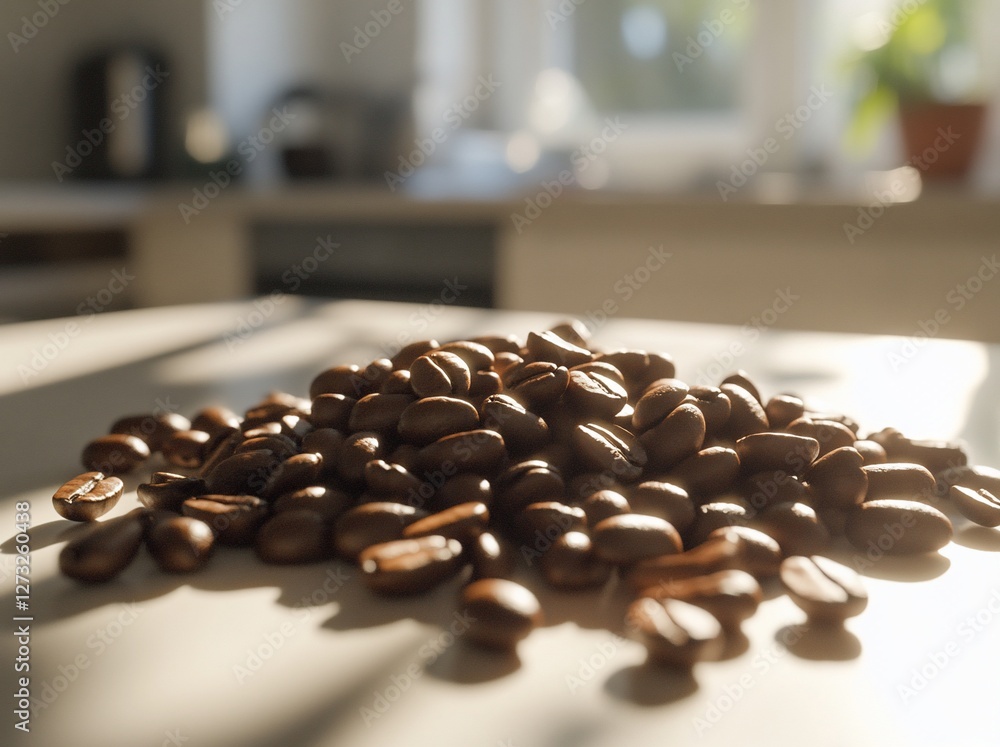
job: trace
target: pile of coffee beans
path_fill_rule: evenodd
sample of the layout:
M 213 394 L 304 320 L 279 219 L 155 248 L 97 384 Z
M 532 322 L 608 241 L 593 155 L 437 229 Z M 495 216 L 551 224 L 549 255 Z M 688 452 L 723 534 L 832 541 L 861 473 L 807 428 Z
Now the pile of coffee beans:
M 164 572 L 191 573 L 207 564 L 216 544 L 251 547 L 263 563 L 315 563 L 338 557 L 357 566 L 361 580 L 377 595 L 423 593 L 460 574 L 466 581 L 458 603 L 474 620 L 467 639 L 508 650 L 544 620 L 538 597 L 510 576 L 528 571 L 558 590 L 592 590 L 617 582 L 634 594 L 625 625 L 655 661 L 682 667 L 716 657 L 763 600 L 765 588 L 784 590 L 817 626 L 837 625 L 864 610 L 868 597 L 857 570 L 827 557 L 836 545 L 853 545 L 858 559 L 929 553 L 946 546 L 954 532 L 947 511 L 987 527 L 1000 525 L 1000 470 L 968 465 L 965 452 L 954 444 L 914 440 L 891 428 L 861 436 L 857 422 L 839 413 L 817 412 L 792 393 L 764 399 L 745 372 L 736 372 L 714 386 L 692 386 L 677 378 L 670 355 L 642 350 L 603 350 L 592 344 L 585 327 L 572 321 L 521 339 L 511 334 L 448 342 L 423 340 L 365 366 L 339 364 L 317 374 L 307 398 L 274 392 L 240 416 L 224 407 L 208 407 L 187 419 L 175 413 L 124 417 L 83 449 L 85 473 L 69 481 L 52 497 L 57 511 L 67 519 L 93 522 L 116 504 L 124 489 L 119 477 L 154 461 L 156 470 L 136 490 L 143 507 L 102 522 L 66 545 L 59 558 L 63 573 L 82 582 L 104 582 L 124 571 L 143 545 Z

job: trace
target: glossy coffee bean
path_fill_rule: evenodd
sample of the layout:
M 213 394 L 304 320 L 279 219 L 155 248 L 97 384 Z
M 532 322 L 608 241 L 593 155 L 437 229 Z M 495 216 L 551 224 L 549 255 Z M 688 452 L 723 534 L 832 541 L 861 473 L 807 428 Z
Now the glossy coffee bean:
M 878 465 L 867 466 L 863 468 L 868 478 L 868 486 L 865 497 L 866 501 L 889 499 L 896 499 L 928 501 L 932 499 L 935 487 L 934 476 L 924 466 L 914 463 L 887 463 Z
M 752 394 L 742 387 L 735 384 L 723 384 L 718 388 L 730 399 L 731 409 L 730 416 L 721 430 L 721 435 L 734 441 L 751 434 L 766 431 L 769 427 L 766 415 L 760 402 Z
M 144 532 L 146 509 L 135 509 L 129 514 L 89 525 L 86 531 L 66 544 L 59 554 L 59 566 L 62 573 L 78 581 L 89 583 L 105 582 L 120 574 L 132 561 L 140 548 Z
M 385 438 L 374 432 L 362 431 L 351 435 L 345 438 L 340 446 L 336 448 L 334 459 L 334 468 L 336 475 L 348 485 L 358 485 L 363 484 L 366 464 L 372 460 L 383 459 L 386 455 Z M 323 454 L 325 463 L 327 457 Z
M 433 535 L 438 535 L 451 539 L 455 539 L 465 544 L 471 541 L 488 527 L 489 519 L 489 510 L 485 504 L 477 502 L 467 502 L 432 514 L 409 524 L 403 531 L 403 538 L 414 538 Z
M 635 482 L 641 475 L 647 460 L 646 452 L 641 443 L 628 430 L 612 425 L 606 426 L 595 423 L 589 423 L 575 427 L 572 433 L 572 443 L 584 468 L 610 473 L 623 482 Z
M 795 477 L 782 470 L 772 470 L 749 475 L 739 486 L 739 491 L 753 511 L 760 512 L 773 505 L 780 503 L 794 503 L 805 499 L 807 491 L 803 483 Z
M 336 488 L 322 485 L 314 485 L 278 496 L 272 504 L 272 512 L 277 513 L 294 510 L 309 510 L 320 515 L 326 521 L 332 523 L 347 511 L 354 506 L 354 500 L 352 496 L 345 492 Z
M 362 581 L 373 592 L 386 595 L 407 595 L 425 592 L 456 574 L 461 568 L 462 547 L 459 541 L 436 535 L 417 538 L 395 540 L 371 546 L 362 551 L 358 558 Z
M 592 333 L 585 323 L 578 319 L 570 319 L 552 326 L 549 331 L 557 335 L 562 339 L 567 341 L 582 348 L 589 349 L 592 337 Z
M 339 556 L 353 562 L 363 550 L 370 546 L 402 538 L 404 530 L 408 525 L 428 515 L 425 511 L 404 504 L 389 502 L 373 502 L 360 505 L 349 510 L 341 516 L 335 525 L 332 536 L 334 549 Z
M 479 372 L 486 371 L 492 367 L 495 357 L 493 351 L 483 344 L 473 341 L 466 340 L 445 343 L 436 348 L 437 351 L 452 353 L 463 360 L 471 372 Z
M 783 555 L 813 555 L 828 551 L 831 540 L 829 531 L 819 519 L 814 509 L 803 503 L 778 503 L 767 508 L 758 514 L 751 522 L 751 526 L 773 538 L 780 545 Z
M 286 435 L 280 432 L 280 425 L 276 423 L 270 423 L 275 426 L 278 432 L 264 432 L 260 427 L 244 433 L 244 440 L 233 449 L 233 455 L 249 452 L 266 450 L 272 452 L 277 460 L 284 460 L 298 453 L 299 449 L 295 441 Z M 206 475 L 210 472 L 211 468 L 206 471 Z
M 279 457 L 269 450 L 263 449 L 238 453 L 219 462 L 205 477 L 206 486 L 209 493 L 232 495 L 258 495 L 262 494 L 270 477 L 280 463 Z
M 503 539 L 490 531 L 483 531 L 466 545 L 466 549 L 469 560 L 472 566 L 472 579 L 491 578 L 507 578 L 511 576 L 516 566 L 516 557 L 515 550 Z
M 471 375 L 468 365 L 457 354 L 446 352 L 429 352 L 417 358 L 410 366 L 410 382 L 412 390 L 420 397 L 443 396 L 462 396 L 469 392 Z
M 200 569 L 207 563 L 214 549 L 215 536 L 208 524 L 200 520 L 187 516 L 173 516 L 155 522 L 147 534 L 146 543 L 152 557 L 161 570 L 170 573 L 189 573 Z
M 209 525 L 220 544 L 239 546 L 248 545 L 252 542 L 258 528 L 267 517 L 267 503 L 253 495 L 207 494 L 186 500 L 182 506 L 183 514 L 200 520 Z
M 241 421 L 237 414 L 228 408 L 217 406 L 210 406 L 198 411 L 191 420 L 190 429 L 203 431 L 214 437 L 231 432 L 240 428 Z
M 984 488 L 977 490 L 956 485 L 951 487 L 948 495 L 952 503 L 964 517 L 977 524 L 987 527 L 993 527 L 1000 526 L 1000 498 Z
M 887 462 L 888 458 L 883 447 L 874 441 L 862 439 L 864 440 L 856 440 L 851 446 L 861 454 L 865 466 L 876 464 L 882 464 Z
M 740 464 L 738 454 L 731 448 L 719 446 L 711 446 L 700 451 L 677 464 L 669 473 L 670 481 L 682 487 L 692 496 L 711 497 L 730 489 L 734 484 L 740 472 Z
M 761 396 L 759 390 L 755 384 L 750 380 L 749 375 L 746 371 L 741 369 L 733 373 L 728 375 L 720 382 L 720 386 L 728 384 L 733 384 L 741 387 L 751 394 L 763 407 L 765 401 Z
M 466 635 L 468 640 L 483 646 L 503 650 L 510 650 L 544 621 L 539 601 L 531 591 L 517 583 L 506 579 L 487 578 L 476 581 L 463 588 L 459 604 L 460 612 L 467 615 L 470 625 Z
M 451 434 L 473 430 L 479 426 L 479 414 L 474 406 L 467 401 L 451 397 L 434 396 L 424 398 L 411 403 L 399 414 L 397 430 L 399 435 L 403 440 L 420 446 L 424 446 Z
M 706 422 L 706 436 L 712 438 L 720 436 L 730 417 L 732 409 L 732 405 L 728 396 L 717 387 L 703 386 L 692 386 L 684 401 L 694 405 L 701 410 Z
M 801 476 L 819 454 L 819 443 L 813 438 L 778 432 L 763 432 L 746 436 L 736 441 L 735 450 L 739 458 L 743 474 L 748 475 L 769 470 L 781 470 L 796 476 Z
M 309 419 L 315 429 L 332 428 L 342 432 L 348 432 L 351 414 L 358 400 L 345 394 L 328 393 L 319 395 L 312 400 L 311 409 Z
M 276 513 L 259 527 L 254 540 L 254 548 L 258 557 L 266 563 L 277 564 L 302 564 L 318 562 L 330 558 L 333 552 L 329 524 L 326 518 L 319 513 L 308 509 L 297 508 Z
M 742 622 L 755 614 L 763 598 L 761 586 L 754 576 L 742 570 L 730 569 L 715 572 L 707 575 L 670 581 L 641 591 L 639 596 L 650 597 L 658 600 L 675 599 L 692 604 L 708 611 L 718 620 L 724 629 L 738 628 Z
M 656 517 L 630 513 L 610 517 L 597 524 L 592 531 L 592 538 L 597 555 L 608 562 L 620 565 L 627 565 L 648 558 L 681 552 L 683 548 L 680 536 L 675 528 L 669 522 Z
M 161 450 L 164 458 L 170 465 L 186 469 L 196 469 L 202 466 L 206 457 L 206 452 L 211 442 L 211 437 L 209 433 L 199 430 L 187 430 L 174 433 L 167 437 L 161 445 Z
M 588 527 L 592 528 L 601 521 L 612 516 L 629 513 L 631 509 L 629 502 L 621 493 L 610 489 L 601 489 L 592 493 L 582 502 L 581 507 L 585 514 Z
M 660 379 L 675 378 L 676 368 L 672 358 L 668 354 L 638 350 L 616 350 L 603 353 L 595 357 L 596 360 L 608 363 L 616 367 L 623 375 L 625 379 L 625 386 L 630 395 L 636 399 L 640 397 L 645 389 L 654 381 Z
M 659 517 L 669 522 L 681 533 L 686 532 L 695 519 L 695 506 L 684 489 L 669 482 L 650 480 L 641 483 L 635 487 L 627 504 L 633 512 Z
M 180 514 L 183 502 L 190 498 L 202 495 L 208 492 L 204 479 L 166 472 L 154 472 L 150 477 L 149 482 L 138 485 L 137 490 L 138 498 L 143 505 L 151 509 L 171 511 Z
M 506 466 L 507 454 L 504 440 L 498 432 L 487 429 L 474 429 L 474 430 L 448 435 L 422 448 L 418 455 L 418 462 L 425 471 L 456 472 L 471 472 L 489 477 L 496 475 Z
M 511 455 L 522 455 L 531 453 L 547 444 L 549 440 L 549 429 L 547 423 L 539 416 L 528 411 L 521 403 L 506 394 L 495 394 L 486 398 L 480 407 L 482 426 L 500 432 Z
M 720 528 L 734 526 L 748 526 L 753 518 L 754 512 L 747 503 L 736 497 L 726 496 L 720 496 L 719 499 L 701 505 L 697 509 L 694 522 L 685 535 L 686 546 L 692 547 L 705 541 L 712 532 Z
M 74 521 L 90 522 L 105 514 L 117 504 L 124 490 L 124 483 L 118 477 L 107 477 L 101 472 L 93 471 L 79 475 L 63 484 L 54 494 L 52 498 L 53 505 L 57 513 L 64 518 Z
M 300 446 L 302 451 L 310 453 L 319 453 L 322 459 L 321 477 L 331 479 L 335 477 L 337 472 L 336 466 L 341 451 L 344 445 L 345 438 L 341 432 L 332 428 L 318 428 L 305 435 Z
M 634 591 L 640 591 L 645 588 L 654 587 L 677 580 L 705 576 L 719 571 L 737 568 L 744 570 L 750 569 L 743 567 L 742 542 L 739 537 L 727 534 L 713 536 L 702 543 L 683 552 L 666 554 L 642 560 L 623 570 L 623 576 L 628 587 Z
M 802 399 L 793 395 L 782 394 L 773 397 L 767 401 L 764 408 L 770 427 L 775 430 L 784 429 L 787 425 L 805 414 L 805 406 Z
M 846 619 L 860 614 L 867 606 L 868 596 L 860 576 L 855 571 L 828 558 L 821 556 L 790 556 L 782 562 L 780 573 L 782 584 L 792 601 L 805 612 L 811 621 L 819 623 L 841 623 Z
M 82 455 L 82 463 L 88 470 L 101 472 L 107 475 L 119 475 L 129 473 L 141 465 L 150 455 L 150 450 L 145 442 L 134 436 L 123 434 L 111 434 L 94 439 L 85 446 Z
M 526 547 L 541 551 L 548 547 L 554 539 L 569 531 L 581 531 L 586 529 L 586 516 L 582 508 L 569 506 L 559 501 L 546 501 L 527 505 L 515 518 L 513 525 L 515 535 Z
M 339 365 L 331 367 L 321 372 L 312 380 L 309 390 L 309 398 L 314 399 L 320 395 L 328 393 L 341 394 L 357 399 L 376 390 L 372 382 L 364 378 L 362 370 L 358 365 Z
M 643 596 L 628 607 L 627 616 L 630 635 L 646 647 L 651 661 L 682 669 L 691 669 L 697 662 L 717 659 L 722 652 L 724 643 L 723 631 L 720 623 L 711 613 L 690 603 L 670 598 L 659 600 Z
M 607 582 L 613 569 L 612 565 L 595 554 L 589 535 L 579 531 L 569 531 L 554 540 L 548 550 L 543 553 L 539 561 L 541 573 L 549 585 L 557 589 L 574 590 L 601 587 Z
M 435 511 L 441 511 L 464 503 L 473 502 L 481 503 L 489 507 L 493 505 L 494 499 L 491 482 L 480 475 L 471 472 L 457 474 L 445 480 L 433 495 L 427 505 L 431 509 Z M 425 485 L 424 493 L 428 492 Z
M 846 509 L 858 505 L 864 500 L 868 490 L 868 477 L 863 456 L 853 447 L 841 447 L 828 453 L 814 462 L 805 473 L 804 477 L 818 506 Z
M 569 382 L 568 368 L 552 362 L 540 361 L 526 361 L 514 365 L 504 371 L 502 378 L 506 390 L 529 408 L 537 410 L 557 401 L 564 394 Z
M 660 379 L 647 388 L 636 403 L 632 419 L 632 427 L 636 433 L 641 433 L 658 424 L 683 402 L 689 391 L 688 384 L 678 379 Z
M 319 481 L 323 466 L 322 457 L 317 453 L 300 453 L 287 458 L 276 466 L 268 478 L 261 495 L 271 501 L 281 495 L 299 490 L 315 484 Z
M 115 421 L 109 430 L 110 434 L 124 434 L 134 436 L 146 442 L 151 452 L 159 451 L 167 438 L 177 432 L 191 429 L 191 424 L 189 420 L 178 413 L 164 412 L 121 417 Z
M 496 510 L 500 516 L 514 516 L 529 504 L 549 500 L 561 500 L 565 489 L 565 484 L 560 472 L 543 460 L 527 460 L 510 466 L 500 474 L 495 482 Z
M 845 535 L 854 547 L 863 552 L 869 551 L 892 555 L 900 555 L 935 552 L 946 545 L 952 540 L 953 530 L 951 522 L 943 513 L 929 505 L 916 501 L 893 499 L 884 499 L 866 502 L 847 513 L 845 525 Z
M 394 355 L 390 359 L 394 370 L 408 369 L 417 358 L 423 355 L 439 348 L 440 344 L 437 340 L 431 339 L 419 340 L 409 343 L 404 346 Z
M 385 500 L 390 500 L 400 502 L 407 502 L 407 498 L 413 494 L 418 494 L 422 486 L 422 480 L 401 465 L 388 462 L 381 459 L 373 459 L 364 465 L 364 481 L 369 495 L 380 496 Z
M 979 465 L 968 465 L 945 469 L 936 475 L 936 494 L 942 497 L 947 495 L 950 487 L 957 485 L 975 490 L 984 489 L 996 495 L 1000 495 L 1000 469 Z
M 607 420 L 613 418 L 627 403 L 628 395 L 624 387 L 612 379 L 596 372 L 583 370 L 569 370 L 569 380 L 564 395 L 565 404 L 579 417 L 588 419 Z
M 203 460 L 198 470 L 198 475 L 203 477 L 210 473 L 219 463 L 235 454 L 237 448 L 244 444 L 244 437 L 240 430 L 227 433 L 216 440 L 211 440 L 206 443 L 202 452 Z M 172 438 L 164 447 L 164 453 L 173 440 Z
M 779 573 L 780 565 L 784 557 L 778 542 L 770 536 L 754 528 L 739 526 L 722 527 L 711 532 L 702 547 L 712 542 L 723 540 L 735 544 L 737 548 L 735 567 L 745 571 L 761 580 L 776 577 Z
M 548 330 L 539 333 L 529 332 L 525 345 L 532 360 L 552 362 L 568 368 L 590 361 L 594 355 L 588 350 L 562 338 L 553 331 Z
M 668 470 L 699 451 L 703 447 L 706 431 L 706 424 L 701 410 L 692 404 L 681 404 L 672 411 L 661 421 L 644 432 L 639 440 L 648 456 L 649 468 L 657 470 Z
M 410 394 L 387 394 L 373 393 L 363 397 L 356 402 L 351 412 L 348 424 L 348 431 L 352 433 L 360 431 L 372 431 L 388 434 L 395 433 L 397 425 L 404 410 L 412 403 L 416 401 L 416 397 Z
M 842 423 L 830 420 L 815 419 L 808 416 L 804 416 L 786 425 L 786 432 L 800 436 L 814 438 L 819 445 L 819 457 L 839 448 L 853 445 L 856 439 L 856 434 Z

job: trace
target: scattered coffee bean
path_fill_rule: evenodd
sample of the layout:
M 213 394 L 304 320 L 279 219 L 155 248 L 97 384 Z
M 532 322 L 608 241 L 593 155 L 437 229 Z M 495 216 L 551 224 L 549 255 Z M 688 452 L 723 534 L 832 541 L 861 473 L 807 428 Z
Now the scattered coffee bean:
M 721 624 L 724 629 L 734 629 L 756 612 L 763 598 L 763 593 L 759 582 L 750 574 L 741 570 L 732 569 L 719 571 L 707 575 L 669 581 L 641 591 L 640 596 L 659 600 L 674 599 L 693 604 L 710 612 Z
M 570 590 L 592 588 L 603 586 L 609 579 L 613 569 L 612 564 L 596 555 L 589 535 L 579 531 L 570 531 L 558 537 L 542 555 L 539 562 L 541 572 L 546 581 L 554 588 Z
M 92 471 L 77 476 L 60 487 L 54 494 L 52 498 L 54 508 L 62 517 L 74 521 L 90 522 L 95 520 L 109 511 L 117 504 L 124 490 L 124 483 L 118 477 L 107 477 L 99 471 Z
M 112 434 L 93 439 L 84 449 L 82 455 L 82 463 L 88 470 L 101 472 L 107 475 L 119 475 L 129 473 L 141 465 L 150 455 L 150 449 L 144 441 L 131 435 L 123 434 Z
M 389 595 L 404 595 L 420 593 L 436 586 L 457 573 L 461 566 L 462 547 L 458 541 L 437 535 L 417 538 L 395 540 L 371 546 L 360 553 L 358 560 L 363 581 L 373 592 Z
M 868 596 L 860 577 L 854 570 L 823 556 L 790 556 L 781 563 L 780 576 L 783 585 L 792 601 L 806 613 L 810 620 L 819 623 L 841 623 L 846 619 L 860 614 L 867 606 Z
M 85 533 L 75 538 L 65 545 L 59 556 L 59 566 L 62 573 L 78 581 L 89 583 L 105 582 L 119 575 L 132 561 L 139 550 L 144 533 L 146 509 L 135 509 L 129 514 L 89 525 Z
M 153 558 L 162 571 L 170 573 L 187 573 L 196 571 L 206 564 L 214 549 L 215 536 L 209 525 L 198 519 L 187 516 L 171 516 L 154 523 L 147 535 L 147 546 Z
M 681 552 L 683 548 L 680 536 L 674 526 L 667 521 L 657 517 L 630 513 L 610 517 L 598 523 L 592 530 L 592 538 L 597 555 L 608 562 L 618 565 L 627 565 L 648 558 Z
M 239 546 L 251 544 L 258 528 L 267 516 L 267 504 L 258 497 L 250 495 L 207 494 L 199 497 L 188 499 L 182 505 L 183 514 L 200 520 L 209 525 L 220 543 Z
M 721 624 L 711 613 L 690 603 L 670 598 L 657 600 L 651 597 L 640 597 L 628 607 L 627 618 L 631 636 L 647 647 L 650 660 L 681 669 L 691 669 L 697 662 L 716 659 L 723 652 L 724 638 Z
M 863 467 L 868 479 L 868 487 L 865 500 L 870 501 L 885 499 L 896 499 L 929 501 L 933 497 L 935 482 L 933 475 L 924 466 L 913 463 L 887 463 Z
M 188 499 L 202 495 L 208 492 L 204 479 L 166 472 L 156 472 L 151 475 L 149 482 L 140 484 L 137 488 L 137 493 L 140 501 L 145 506 L 151 509 L 163 510 L 180 513 L 183 502 Z
M 976 490 L 956 485 L 950 488 L 949 497 L 961 514 L 971 521 L 986 527 L 993 527 L 1000 526 L 1000 498 L 984 488 Z
M 258 557 L 266 563 L 279 564 L 302 564 L 322 561 L 331 557 L 333 551 L 328 521 L 321 513 L 305 508 L 298 508 L 278 512 L 259 527 L 254 540 L 254 548 Z
M 893 499 L 867 501 L 849 512 L 846 517 L 845 534 L 850 542 L 859 550 L 866 552 L 874 548 L 881 553 L 892 555 L 901 555 L 933 552 L 947 545 L 953 537 L 953 528 L 949 519 L 935 507 L 917 501 Z
M 463 589 L 460 602 L 460 610 L 468 616 L 470 626 L 466 634 L 469 640 L 487 647 L 504 650 L 512 649 L 535 628 L 542 624 L 543 618 L 540 603 L 533 593 L 521 585 L 507 579 L 485 578 L 471 583 Z

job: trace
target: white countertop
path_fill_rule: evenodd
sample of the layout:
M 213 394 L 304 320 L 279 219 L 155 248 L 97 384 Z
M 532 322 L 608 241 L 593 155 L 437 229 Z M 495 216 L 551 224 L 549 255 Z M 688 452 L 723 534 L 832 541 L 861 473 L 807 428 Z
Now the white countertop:
M 303 394 L 312 375 L 329 363 L 364 363 L 401 336 L 455 338 L 486 332 L 539 330 L 556 319 L 550 315 L 354 302 L 312 304 L 288 297 L 279 305 L 223 304 L 125 312 L 0 327 L 0 472 L 4 477 L 0 515 L 3 620 L 14 613 L 13 543 L 15 502 L 31 502 L 31 696 L 50 701 L 33 715 L 29 739 L 13 729 L 11 709 L 16 643 L 9 633 L 1 641 L 5 710 L 3 744 L 132 747 L 182 743 L 194 747 L 449 745 L 496 747 L 648 744 L 983 747 L 1000 744 L 996 715 L 996 675 L 1000 652 L 1000 532 L 956 523 L 956 541 L 931 558 L 879 562 L 869 572 L 870 607 L 839 637 L 799 636 L 802 614 L 786 597 L 771 599 L 746 625 L 748 650 L 730 661 L 698 664 L 693 679 L 644 667 L 642 647 L 616 638 L 623 599 L 613 592 L 572 595 L 540 591 L 550 623 L 521 644 L 517 659 L 478 652 L 441 635 L 452 620 L 456 582 L 422 599 L 390 601 L 373 598 L 353 579 L 354 569 L 336 562 L 289 568 L 260 565 L 247 550 L 222 550 L 195 576 L 166 577 L 144 555 L 113 583 L 87 589 L 59 575 L 55 561 L 71 524 L 57 517 L 49 500 L 55 487 L 78 472 L 78 450 L 120 415 L 168 405 L 188 414 L 209 402 L 244 408 L 274 387 Z M 740 328 L 613 319 L 597 332 L 600 343 L 670 351 L 681 378 L 696 379 L 734 342 L 746 343 L 735 365 L 748 370 L 766 395 L 793 390 L 815 405 L 855 415 L 865 430 L 892 425 L 915 437 L 964 438 L 976 463 L 1000 464 L 1000 347 L 935 339 L 899 364 L 900 338 L 773 332 L 751 342 Z M 113 513 L 122 513 L 138 504 L 129 492 Z M 242 323 L 254 328 L 244 339 L 234 336 Z

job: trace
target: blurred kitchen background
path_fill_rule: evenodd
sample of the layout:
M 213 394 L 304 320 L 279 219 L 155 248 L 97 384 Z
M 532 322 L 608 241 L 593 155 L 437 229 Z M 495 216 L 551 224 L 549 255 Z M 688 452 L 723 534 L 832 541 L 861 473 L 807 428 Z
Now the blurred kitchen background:
M 0 321 L 10 321 L 281 293 L 572 312 L 597 325 L 604 314 L 807 329 L 917 334 L 936 314 L 941 336 L 1000 341 L 1000 281 L 992 264 L 1000 239 L 1000 1 L 978 0 L 388 0 L 337 2 L 305 0 L 4 0 L 0 16 Z

